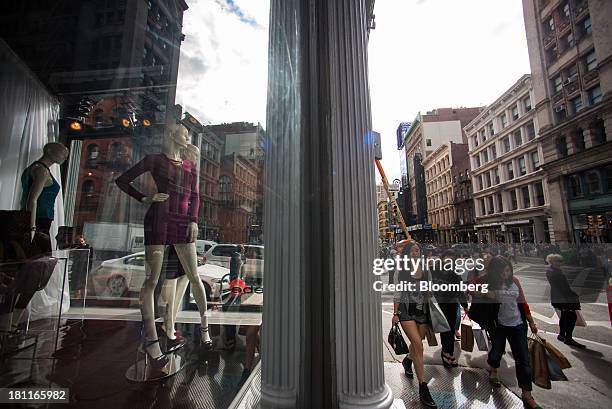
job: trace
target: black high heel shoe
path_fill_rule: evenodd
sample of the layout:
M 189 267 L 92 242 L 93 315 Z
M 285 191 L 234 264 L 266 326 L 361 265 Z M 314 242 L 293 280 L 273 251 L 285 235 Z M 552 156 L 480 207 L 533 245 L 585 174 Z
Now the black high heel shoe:
M 213 349 L 213 344 L 212 340 L 208 339 L 209 340 L 205 341 L 204 342 L 205 336 L 204 334 L 208 334 L 209 330 L 208 327 L 201 327 L 200 330 L 201 340 L 201 344 L 204 348 L 205 350 L 209 351 Z
M 412 378 L 414 375 L 412 367 L 412 360 L 407 356 L 403 359 L 402 363 L 404 370 L 405 375 L 410 378 Z
M 157 357 L 152 357 L 148 352 L 147 348 L 155 344 L 155 343 L 159 343 L 159 339 L 149 341 L 144 341 L 141 345 L 140 350 L 145 353 L 146 359 L 148 364 L 150 364 L 153 369 L 157 371 L 161 371 L 169 362 L 169 358 L 163 353 Z

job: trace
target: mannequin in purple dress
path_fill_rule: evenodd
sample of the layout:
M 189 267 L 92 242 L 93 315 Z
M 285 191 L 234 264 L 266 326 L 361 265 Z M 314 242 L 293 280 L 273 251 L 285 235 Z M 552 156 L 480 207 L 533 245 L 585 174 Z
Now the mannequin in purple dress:
M 154 321 L 154 291 L 159 278 L 166 246 L 173 245 L 182 266 L 191 284 L 193 294 L 201 317 L 201 336 L 203 345 L 208 348 L 212 347 L 206 318 L 207 302 L 204 287 L 197 273 L 197 260 L 195 242 L 198 232 L 199 197 L 197 171 L 196 165 L 188 160 L 181 160 L 180 151 L 187 146 L 188 130 L 180 124 L 173 124 L 166 129 L 162 153 L 149 155 L 124 173 L 116 181 L 118 187 L 137 200 L 150 205 L 144 219 L 145 243 L 145 258 L 146 276 L 140 295 L 145 337 L 143 347 L 155 368 L 162 370 L 169 361 L 168 357 L 161 351 Z M 130 183 L 147 171 L 151 174 L 157 187 L 157 193 L 147 196 L 133 187 Z
M 176 271 L 172 271 L 172 277 L 167 275 L 162 291 L 162 295 L 166 303 L 166 313 L 164 317 L 164 321 L 162 328 L 166 334 L 170 346 L 181 342 L 182 336 L 177 333 L 175 329 L 176 319 L 180 304 L 183 299 L 189 280 L 180 266 L 176 266 Z M 184 159 L 189 161 L 195 165 L 196 169 L 196 175 L 199 175 L 199 171 L 200 151 L 198 147 L 192 144 L 188 144 L 182 151 L 182 155 Z

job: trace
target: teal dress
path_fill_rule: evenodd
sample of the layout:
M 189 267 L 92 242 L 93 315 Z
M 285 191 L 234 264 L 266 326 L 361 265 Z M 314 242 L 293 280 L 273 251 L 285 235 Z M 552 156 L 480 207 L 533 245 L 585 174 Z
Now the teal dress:
M 35 235 L 34 240 L 37 247 L 43 252 L 51 252 L 51 244 L 49 231 L 54 217 L 55 200 L 60 190 L 60 185 L 51 173 L 49 168 L 43 163 L 39 161 L 35 161 L 23 171 L 21 178 L 22 189 L 21 206 L 21 210 L 27 210 L 27 202 L 33 180 L 31 173 L 31 169 L 35 164 L 39 164 L 47 169 L 53 182 L 50 186 L 44 187 L 37 200 L 36 213 L 36 232 L 41 234 Z

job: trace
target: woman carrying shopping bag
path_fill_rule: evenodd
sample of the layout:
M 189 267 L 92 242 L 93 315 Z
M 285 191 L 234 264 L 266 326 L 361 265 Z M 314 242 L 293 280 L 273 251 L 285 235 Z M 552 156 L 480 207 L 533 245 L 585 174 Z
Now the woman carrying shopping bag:
M 560 315 L 559 324 L 560 332 L 557 339 L 569 346 L 580 348 L 586 348 L 586 346 L 577 342 L 573 338 L 573 331 L 576 325 L 577 317 L 577 312 L 581 309 L 578 295 L 572 290 L 561 268 L 563 261 L 563 256 L 556 254 L 550 254 L 546 257 L 546 261 L 549 266 L 546 273 L 551 289 L 550 294 L 552 306 L 556 309 L 560 310 Z
M 428 311 L 428 294 L 419 290 L 419 282 L 427 279 L 426 271 L 419 267 L 414 271 L 409 271 L 402 269 L 398 271 L 397 283 L 414 286 L 414 291 L 396 291 L 394 295 L 394 314 L 391 321 L 393 325 L 400 324 L 410 343 L 410 351 L 402 362 L 406 376 L 413 377 L 412 367 L 413 363 L 419 385 L 419 394 L 421 402 L 429 408 L 437 408 L 436 404 L 431 395 L 424 378 L 423 345 L 422 339 L 431 323 Z M 415 260 L 421 258 L 421 250 L 417 242 L 410 242 L 403 247 L 401 255 Z
M 489 374 L 490 382 L 495 386 L 501 386 L 497 371 L 508 339 L 515 362 L 517 382 L 522 391 L 522 398 L 525 408 L 539 408 L 532 395 L 532 371 L 529 354 L 527 335 L 527 322 L 534 335 L 538 330 L 532 317 L 519 280 L 513 274 L 513 267 L 509 260 L 501 256 L 495 256 L 489 263 L 486 276 L 473 280 L 476 284 L 484 283 L 488 284 L 487 293 L 479 293 L 488 299 L 493 310 L 499 309 L 492 325 L 487 325 L 492 345 L 488 354 Z M 486 302 L 481 297 L 477 302 Z

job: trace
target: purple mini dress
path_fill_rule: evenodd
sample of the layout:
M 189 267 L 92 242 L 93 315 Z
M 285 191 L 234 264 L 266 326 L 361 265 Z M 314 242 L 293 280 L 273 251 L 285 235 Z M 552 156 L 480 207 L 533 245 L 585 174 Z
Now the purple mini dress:
M 120 189 L 140 202 L 145 195 L 131 185 L 136 178 L 146 172 L 151 174 L 156 184 L 158 193 L 165 193 L 170 196 L 165 202 L 152 203 L 145 216 L 144 221 L 145 245 L 165 245 L 186 243 L 190 242 L 188 236 L 190 223 L 197 223 L 200 203 L 198 188 L 197 168 L 191 161 L 185 160 L 178 162 L 173 161 L 164 154 L 146 155 L 146 157 L 116 179 L 116 183 Z

